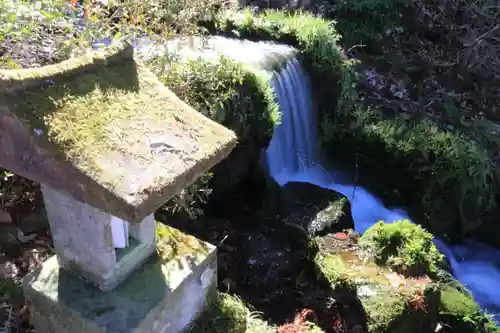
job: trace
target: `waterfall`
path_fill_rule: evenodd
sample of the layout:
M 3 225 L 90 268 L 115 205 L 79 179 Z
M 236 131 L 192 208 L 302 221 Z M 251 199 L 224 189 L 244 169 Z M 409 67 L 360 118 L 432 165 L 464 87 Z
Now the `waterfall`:
M 306 74 L 297 60 L 293 59 L 286 64 L 281 71 L 275 72 L 272 82 L 282 115 L 281 124 L 276 128 L 266 153 L 267 166 L 270 174 L 281 187 L 290 182 L 305 182 L 336 191 L 346 196 L 351 203 L 351 209 L 356 231 L 362 233 L 376 222 L 380 220 L 390 223 L 400 219 L 410 219 L 404 210 L 386 208 L 380 199 L 360 186 L 349 183 L 343 174 L 334 170 L 327 170 L 322 166 L 317 131 L 316 115 L 313 108 L 310 84 Z M 451 264 L 454 276 L 468 288 L 474 298 L 482 308 L 496 314 L 500 312 L 500 290 L 494 286 L 500 284 L 500 259 L 495 262 L 495 258 L 500 258 L 500 251 L 476 242 L 468 241 L 456 246 L 449 247 L 441 240 L 435 238 L 435 243 L 438 248 L 447 258 Z
M 361 187 L 349 184 L 342 173 L 326 170 L 321 164 L 320 150 L 318 139 L 316 118 L 313 111 L 311 91 L 307 76 L 297 60 L 293 58 L 280 72 L 276 73 L 272 81 L 272 85 L 275 90 L 282 115 L 281 124 L 277 127 L 267 150 L 267 159 L 270 175 L 282 186 L 289 182 L 306 182 L 341 193 L 351 201 L 351 208 L 356 230 L 361 233 L 379 220 L 390 221 L 409 218 L 403 210 L 386 208 L 378 198 Z

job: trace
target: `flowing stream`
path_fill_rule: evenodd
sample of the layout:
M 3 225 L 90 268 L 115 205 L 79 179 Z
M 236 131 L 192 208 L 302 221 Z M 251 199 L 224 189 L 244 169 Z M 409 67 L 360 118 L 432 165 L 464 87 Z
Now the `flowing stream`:
M 306 182 L 341 193 L 350 200 L 355 229 L 361 233 L 378 221 L 392 222 L 399 219 L 410 219 L 403 209 L 392 209 L 385 207 L 381 200 L 358 185 L 349 183 L 345 174 L 332 170 L 327 170 L 323 167 L 317 132 L 316 115 L 313 108 L 310 84 L 306 74 L 297 59 L 289 60 L 281 71 L 275 72 L 272 83 L 275 90 L 282 115 L 281 123 L 276 129 L 266 153 L 269 173 L 282 186 L 289 182 Z M 493 314 L 500 313 L 500 254 L 500 250 L 470 240 L 455 246 L 447 246 L 442 240 L 435 238 L 435 244 L 450 262 L 454 276 L 468 288 L 474 298 L 482 308 Z

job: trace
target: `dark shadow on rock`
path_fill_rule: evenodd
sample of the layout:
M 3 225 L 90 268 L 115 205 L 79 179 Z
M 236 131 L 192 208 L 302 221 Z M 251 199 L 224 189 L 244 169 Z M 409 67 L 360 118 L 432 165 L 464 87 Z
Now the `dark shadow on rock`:
M 268 205 L 264 205 L 261 214 L 275 219 L 276 217 L 280 222 L 300 229 L 312 235 L 317 235 L 354 228 L 354 223 L 350 214 L 350 203 L 344 196 L 338 193 L 309 183 L 291 182 L 282 187 L 275 187 L 273 191 L 265 198 L 265 202 L 272 204 Z
M 137 270 L 116 288 L 109 292 L 103 292 L 79 277 L 61 268 L 52 261 L 37 269 L 23 282 L 27 297 L 38 314 L 38 318 L 45 321 L 41 325 L 49 331 L 53 332 L 62 327 L 69 331 L 74 331 L 77 326 L 83 324 L 93 328 L 95 324 L 110 332 L 129 332 L 140 327 L 147 316 L 170 295 L 175 293 L 168 284 L 162 268 L 163 261 L 158 256 L 153 256 L 143 265 L 141 270 Z
M 423 303 L 418 304 L 415 297 L 407 306 L 401 315 L 391 322 L 388 328 L 388 332 L 422 333 L 423 332 L 434 332 L 440 320 L 439 316 L 440 290 L 428 290 L 423 296 L 422 301 Z
M 217 218 L 206 215 L 201 220 L 193 221 L 179 217 L 157 214 L 157 219 L 164 221 L 171 226 L 217 246 L 218 250 L 218 267 L 219 289 L 224 292 L 234 293 L 257 311 L 263 313 L 263 318 L 272 324 L 280 325 L 292 321 L 299 312 L 306 308 L 313 310 L 318 320 L 318 325 L 328 332 L 334 332 L 333 327 L 336 320 L 347 323 L 348 327 L 359 325 L 366 328 L 366 317 L 355 291 L 348 288 L 334 288 L 331 283 L 318 268 L 314 260 L 318 251 L 318 246 L 312 239 L 310 234 L 301 228 L 283 222 L 281 216 L 265 208 L 266 202 L 262 202 L 262 192 L 249 190 L 253 183 L 242 183 L 240 189 L 227 198 L 227 215 L 217 214 Z M 312 206 L 326 207 L 328 202 L 338 197 L 334 192 L 328 191 L 306 184 L 290 184 L 282 194 L 283 201 L 276 206 L 281 214 L 299 207 L 301 211 L 301 218 L 310 222 L 317 214 L 317 209 L 303 209 Z

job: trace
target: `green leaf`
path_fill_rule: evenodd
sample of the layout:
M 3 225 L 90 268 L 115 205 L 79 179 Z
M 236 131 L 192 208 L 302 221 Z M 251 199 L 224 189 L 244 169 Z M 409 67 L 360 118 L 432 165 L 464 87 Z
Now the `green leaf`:
M 14 13 L 10 13 L 7 17 L 9 22 L 14 23 L 16 21 L 17 15 Z

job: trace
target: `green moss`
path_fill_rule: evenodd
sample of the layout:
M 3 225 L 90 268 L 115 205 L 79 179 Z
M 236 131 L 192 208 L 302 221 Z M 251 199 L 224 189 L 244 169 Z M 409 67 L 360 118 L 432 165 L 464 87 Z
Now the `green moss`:
M 496 333 L 500 332 L 500 328 L 496 327 L 492 321 L 490 321 L 488 317 L 480 313 L 480 308 L 470 295 L 451 286 L 445 286 L 441 291 L 440 305 L 439 309 L 442 322 L 451 327 L 453 332 L 466 333 Z
M 367 324 L 370 332 L 381 333 L 392 332 L 390 328 L 395 325 L 399 326 L 405 324 L 408 318 L 405 315 L 408 298 L 397 288 L 391 284 L 385 275 L 390 273 L 382 267 L 378 268 L 373 265 L 365 264 L 360 261 L 357 264 L 352 262 L 350 255 L 347 261 L 340 253 L 336 254 L 317 255 L 316 262 L 322 274 L 332 285 L 335 289 L 336 293 L 357 294 L 367 318 Z M 351 297 L 343 296 L 345 302 L 352 302 Z M 414 287 L 409 287 L 412 291 Z
M 189 331 L 189 333 L 275 333 L 277 329 L 269 325 L 264 321 L 253 315 L 242 300 L 236 297 L 225 294 L 219 293 L 214 303 L 207 312 L 201 316 Z
M 364 309 L 368 316 L 368 321 L 367 325 L 370 332 L 379 333 L 391 332 L 389 329 L 393 323 L 403 315 L 406 307 L 406 302 L 405 298 L 389 289 L 386 290 L 380 289 L 377 291 L 377 295 L 370 297 L 363 297 L 361 300 Z
M 326 123 L 324 133 L 325 146 L 332 158 L 342 159 L 359 167 L 359 180 L 364 185 L 373 186 L 372 190 L 386 195 L 385 199 L 392 203 L 408 207 L 415 220 L 425 224 L 436 236 L 459 235 L 475 228 L 483 216 L 494 207 L 494 168 L 486 150 L 474 141 L 461 134 L 443 130 L 430 120 L 410 121 L 399 119 L 386 119 L 375 111 L 362 108 L 337 121 L 337 125 Z
M 441 297 L 440 310 L 441 314 L 450 314 L 455 315 L 461 318 L 472 318 L 479 313 L 479 309 L 477 305 L 470 295 L 464 293 L 455 288 L 451 287 L 445 287 L 441 292 Z
M 94 72 L 88 72 L 78 75 L 78 80 L 73 80 L 56 82 L 53 78 L 55 84 L 29 89 L 20 96 L 26 101 L 26 116 L 33 114 L 32 120 L 36 128 L 44 130 L 49 140 L 59 146 L 62 152 L 75 159 L 90 155 L 100 155 L 103 151 L 107 152 L 114 147 L 119 136 L 112 140 L 111 135 L 112 130 L 109 125 L 112 120 L 118 122 L 128 121 L 139 109 L 146 113 L 149 107 L 160 108 L 151 98 L 155 95 L 139 93 L 138 80 L 142 81 L 141 85 L 143 89 L 153 91 L 158 89 L 139 73 L 125 68 L 131 66 L 135 67 L 132 60 L 122 64 L 118 64 L 107 69 Z M 167 113 L 171 111 L 173 105 L 162 105 Z M 116 82 L 127 82 L 130 86 L 116 86 Z
M 330 254 L 324 255 L 318 254 L 315 261 L 318 267 L 322 274 L 332 285 L 337 286 L 349 286 L 353 287 L 354 283 L 348 273 L 348 268 L 340 255 Z
M 167 262 L 189 255 L 197 257 L 205 257 L 209 251 L 209 245 L 199 240 L 193 236 L 184 233 L 177 229 L 168 226 L 162 223 L 158 222 L 156 224 L 156 238 L 157 252 L 160 258 Z
M 297 48 L 304 64 L 310 72 L 313 81 L 315 98 L 318 103 L 318 108 L 322 113 L 335 112 L 347 109 L 357 100 L 357 95 L 354 90 L 354 75 L 352 68 L 354 62 L 346 59 L 339 44 L 340 36 L 336 29 L 333 21 L 326 20 L 313 14 L 305 12 L 292 12 L 267 10 L 255 15 L 249 8 L 241 11 L 229 10 L 220 11 L 215 17 L 212 28 L 218 32 L 222 32 L 229 35 L 244 38 L 274 41 L 292 45 Z M 332 102 L 332 95 L 338 99 Z M 324 86 L 323 82 L 331 82 Z
M 6 278 L 2 277 L 0 280 L 0 303 L 6 302 L 17 305 L 22 303 L 24 301 L 24 297 L 23 292 L 21 288 L 14 280 L 10 278 Z
M 269 140 L 272 135 L 275 126 L 279 120 L 279 108 L 274 100 L 275 96 L 270 84 L 270 78 L 254 72 L 242 65 L 224 57 L 220 57 L 218 61 L 214 61 L 202 59 L 185 61 L 181 60 L 170 62 L 167 68 L 159 72 L 159 78 L 169 88 L 177 93 L 180 98 L 207 117 L 221 124 L 234 131 L 242 142 L 250 136 L 259 138 L 260 143 Z
M 419 274 L 424 273 L 431 274 L 435 274 L 438 266 L 443 259 L 443 255 L 439 252 L 433 243 L 433 236 L 417 225 L 412 223 L 408 220 L 403 220 L 386 224 L 381 221 L 369 228 L 360 239 L 359 244 L 363 255 L 382 265 L 388 265 L 402 272 L 406 272 L 412 274 Z
M 304 12 L 292 13 L 281 11 L 268 10 L 258 14 L 254 14 L 249 8 L 242 11 L 229 10 L 218 13 L 216 20 L 216 28 L 221 31 L 230 32 L 242 38 L 262 38 L 290 44 L 294 45 L 304 57 L 311 61 L 312 67 L 318 70 L 341 70 L 343 61 L 338 43 L 340 36 L 336 31 L 332 22 L 328 21 L 309 13 Z

